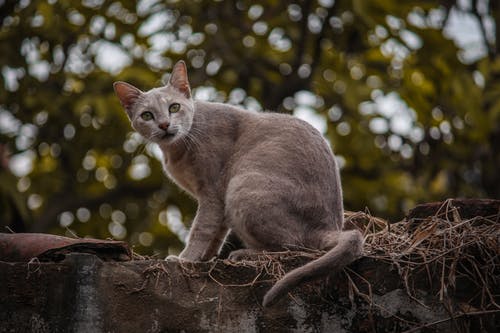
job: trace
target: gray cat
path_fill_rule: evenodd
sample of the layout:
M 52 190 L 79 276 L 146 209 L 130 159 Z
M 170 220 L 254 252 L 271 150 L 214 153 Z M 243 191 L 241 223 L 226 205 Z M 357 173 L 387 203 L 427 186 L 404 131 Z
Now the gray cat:
M 231 105 L 193 100 L 184 61 L 178 61 L 174 67 L 168 85 L 144 92 L 125 82 L 116 82 L 113 87 L 131 121 L 133 128 L 145 138 L 158 144 L 164 156 L 163 162 L 166 173 L 174 182 L 197 200 L 198 210 L 192 225 L 187 244 L 178 258 L 188 261 L 207 261 L 216 256 L 228 233 L 236 235 L 246 248 L 231 253 L 230 259 L 241 258 L 256 252 L 303 248 L 329 250 L 323 256 L 288 273 L 271 288 L 264 297 L 263 305 L 268 307 L 300 283 L 336 272 L 362 255 L 362 235 L 356 230 L 343 231 L 343 211 L 341 186 L 338 169 L 333 154 L 321 134 L 304 121 L 282 114 L 249 112 Z

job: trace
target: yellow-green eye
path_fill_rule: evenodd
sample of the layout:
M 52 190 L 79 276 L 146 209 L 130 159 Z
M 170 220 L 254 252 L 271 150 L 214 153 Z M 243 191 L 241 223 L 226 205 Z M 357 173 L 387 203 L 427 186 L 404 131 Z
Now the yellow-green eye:
M 148 121 L 154 119 L 154 117 L 152 113 L 148 111 L 147 111 L 145 112 L 144 112 L 140 115 L 143 120 Z
M 175 113 L 179 111 L 180 109 L 180 104 L 176 103 L 174 103 L 169 106 L 169 112 L 171 113 Z

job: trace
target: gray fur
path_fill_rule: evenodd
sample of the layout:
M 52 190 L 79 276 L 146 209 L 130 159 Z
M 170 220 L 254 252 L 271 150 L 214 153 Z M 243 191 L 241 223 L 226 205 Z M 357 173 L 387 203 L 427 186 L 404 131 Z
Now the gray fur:
M 166 86 L 145 92 L 122 82 L 114 83 L 115 90 L 130 118 L 134 129 L 147 139 L 157 143 L 164 154 L 164 168 L 169 177 L 198 201 L 198 210 L 191 229 L 187 245 L 180 255 L 180 259 L 190 261 L 206 261 L 216 256 L 228 232 L 235 233 L 249 251 L 279 251 L 285 249 L 304 248 L 329 250 L 324 256 L 287 274 L 266 294 L 263 304 L 268 307 L 299 283 L 338 271 L 361 255 L 362 249 L 362 237 L 358 231 L 343 231 L 343 210 L 340 178 L 334 156 L 322 135 L 306 122 L 287 115 L 268 113 L 254 113 L 229 105 L 192 100 L 188 82 L 185 64 L 179 61 L 174 67 L 170 81 Z M 139 117 L 143 111 L 151 111 L 156 119 L 147 121 Z M 173 103 L 180 103 L 181 111 L 169 115 L 168 108 Z M 167 130 L 158 128 L 161 123 L 170 123 Z

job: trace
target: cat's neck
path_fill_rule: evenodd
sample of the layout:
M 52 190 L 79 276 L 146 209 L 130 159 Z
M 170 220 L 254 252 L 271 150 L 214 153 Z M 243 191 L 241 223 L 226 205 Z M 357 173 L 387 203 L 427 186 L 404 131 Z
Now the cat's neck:
M 178 139 L 174 142 L 170 143 L 159 143 L 159 146 L 163 153 L 166 163 L 171 163 L 183 159 L 187 155 L 196 153 L 199 148 L 196 144 L 198 141 L 198 139 L 194 137 L 194 133 L 198 133 L 198 131 L 192 129 L 195 125 L 193 119 L 193 124 L 191 130 L 186 134 Z

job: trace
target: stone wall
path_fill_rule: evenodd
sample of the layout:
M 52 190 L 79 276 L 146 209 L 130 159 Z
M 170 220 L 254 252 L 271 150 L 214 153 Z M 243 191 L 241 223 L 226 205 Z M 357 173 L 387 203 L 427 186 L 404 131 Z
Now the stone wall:
M 359 260 L 350 267 L 351 274 L 342 273 L 328 281 L 304 285 L 271 308 L 263 309 L 260 305 L 263 295 L 270 285 L 269 267 L 265 268 L 222 261 L 185 265 L 181 265 L 175 261 L 149 260 L 122 262 L 106 262 L 91 254 L 69 254 L 64 261 L 56 263 L 14 263 L 0 262 L 0 332 L 369 332 L 401 331 L 429 323 L 444 322 L 431 330 L 455 332 L 447 313 L 432 301 L 425 305 L 410 298 L 399 283 L 398 275 L 388 266 L 379 265 L 366 258 Z M 360 295 L 370 291 L 363 287 L 363 281 L 355 274 L 379 281 L 372 285 L 372 304 Z M 279 268 L 289 269 L 308 259 L 298 257 L 286 261 Z M 361 290 L 353 290 L 354 285 Z
M 347 225 L 365 231 L 365 255 L 338 274 L 316 282 L 303 284 L 272 307 L 263 309 L 260 305 L 264 294 L 276 280 L 286 272 L 315 258 L 322 253 L 286 252 L 266 255 L 253 261 L 235 262 L 220 260 L 203 263 L 180 263 L 176 260 L 130 260 L 130 250 L 120 242 L 78 239 L 72 240 L 33 234 L 0 237 L 0 315 L 0 332 L 286 332 L 498 332 L 500 327 L 499 284 L 500 200 L 477 201 L 449 201 L 421 206 L 412 211 L 406 221 L 390 225 L 385 221 L 358 212 L 347 217 Z

